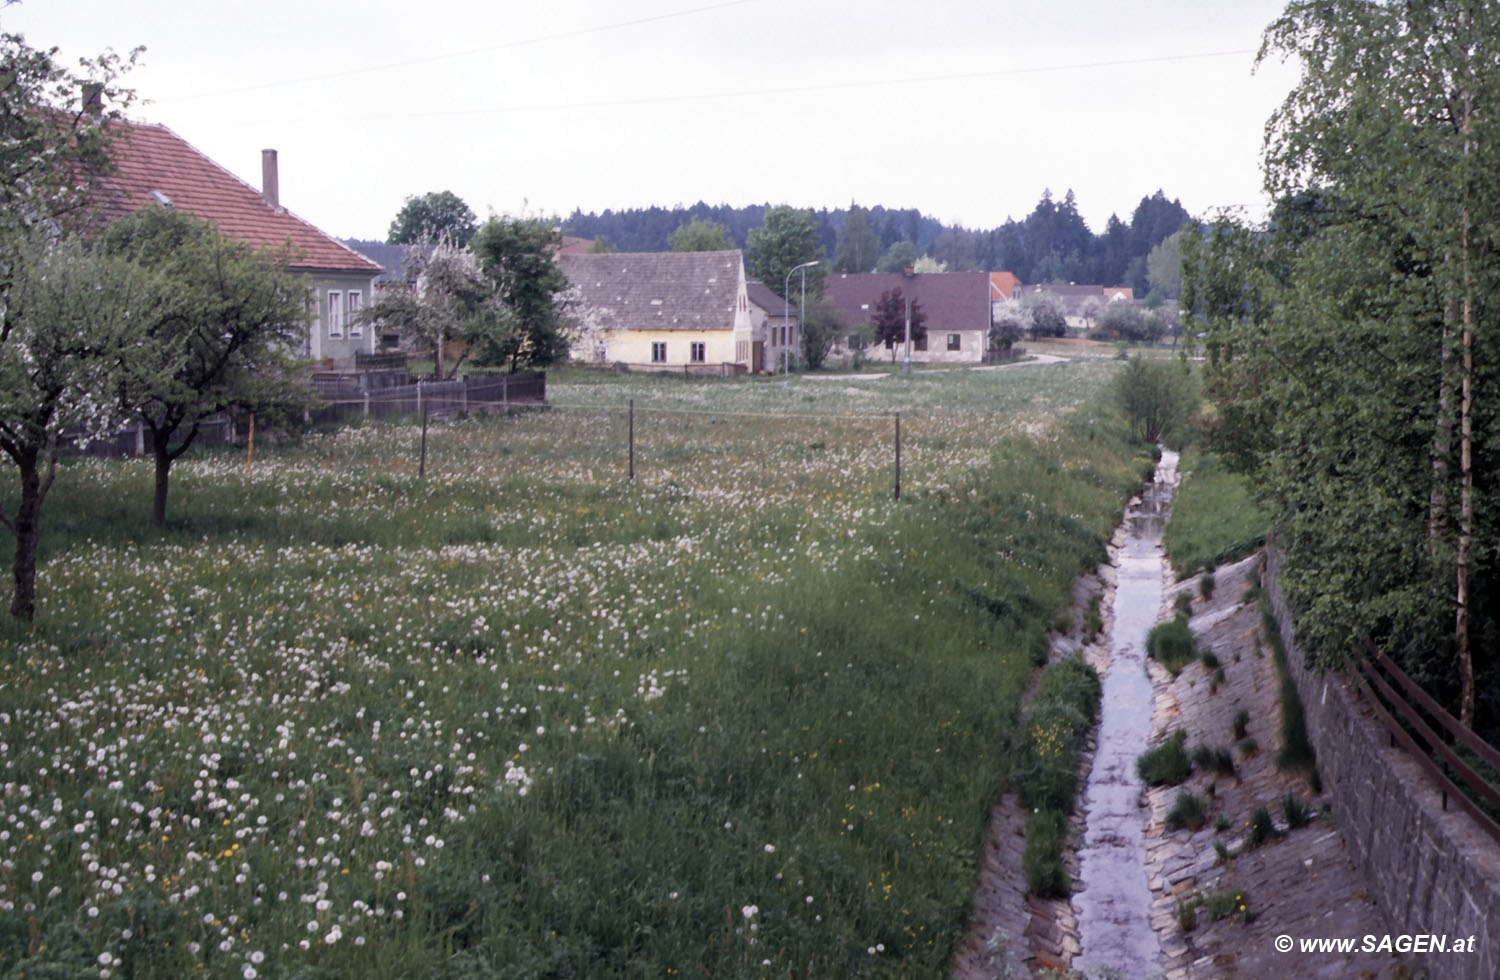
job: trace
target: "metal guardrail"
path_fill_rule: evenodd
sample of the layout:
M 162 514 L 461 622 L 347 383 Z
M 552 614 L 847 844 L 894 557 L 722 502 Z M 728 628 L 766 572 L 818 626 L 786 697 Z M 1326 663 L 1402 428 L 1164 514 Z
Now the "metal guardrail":
M 1439 786 L 1445 810 L 1450 799 L 1471 816 L 1483 831 L 1500 843 L 1500 824 L 1471 798 L 1468 791 L 1500 810 L 1500 789 L 1457 754 L 1453 745 L 1460 744 L 1472 751 L 1488 765 L 1500 773 L 1500 751 L 1461 724 L 1373 644 L 1366 641 L 1366 656 L 1349 675 L 1366 695 L 1370 707 L 1388 730 L 1392 745 L 1400 744 Z M 1466 784 L 1467 790 L 1456 783 L 1454 777 Z M 1422 717 L 1423 711 L 1432 719 L 1432 724 Z

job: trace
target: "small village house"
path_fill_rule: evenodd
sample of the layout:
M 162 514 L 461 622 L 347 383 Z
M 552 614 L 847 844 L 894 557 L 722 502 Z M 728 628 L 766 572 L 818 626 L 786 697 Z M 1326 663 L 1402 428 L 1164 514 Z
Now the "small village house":
M 222 235 L 261 249 L 290 248 L 289 270 L 303 275 L 310 285 L 313 320 L 303 353 L 315 360 L 341 367 L 352 365 L 356 353 L 374 353 L 376 341 L 373 330 L 359 321 L 357 314 L 372 299 L 381 266 L 287 210 L 280 202 L 277 151 L 262 150 L 262 187 L 258 190 L 209 158 L 165 126 L 140 123 L 119 123 L 112 127 L 115 142 L 111 152 L 115 170 L 101 181 L 99 204 L 103 217 L 110 219 L 151 207 L 172 207 L 212 223 Z
M 703 252 L 560 254 L 557 261 L 572 284 L 566 295 L 576 326 L 573 348 L 574 359 L 657 371 L 746 372 L 755 365 L 756 351 L 742 252 L 730 250 Z
M 883 293 L 897 288 L 921 308 L 926 317 L 926 338 L 914 340 L 910 354 L 912 361 L 931 363 L 976 364 L 985 362 L 991 321 L 990 276 L 984 272 L 917 273 L 909 270 L 902 273 L 838 274 L 824 279 L 826 298 L 843 313 L 850 326 L 868 325 Z M 903 352 L 895 347 L 872 348 L 869 355 L 902 358 Z M 843 356 L 847 351 L 847 338 L 836 345 L 832 355 Z

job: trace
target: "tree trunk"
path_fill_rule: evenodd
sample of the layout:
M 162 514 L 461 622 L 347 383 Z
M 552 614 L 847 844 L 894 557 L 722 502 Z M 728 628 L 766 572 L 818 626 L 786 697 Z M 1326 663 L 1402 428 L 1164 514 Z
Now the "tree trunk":
M 166 439 L 157 433 L 153 433 L 154 439 L 155 477 L 154 492 L 151 516 L 151 526 L 159 529 L 164 526 L 169 488 L 169 477 L 173 458 L 167 451 Z
M 1460 724 L 1472 729 L 1475 710 L 1474 670 L 1470 643 L 1469 602 L 1469 564 L 1474 518 L 1472 451 L 1472 380 L 1474 371 L 1473 354 L 1473 311 L 1474 287 L 1469 223 L 1470 218 L 1469 199 L 1471 173 L 1472 94 L 1465 92 L 1464 97 L 1463 124 L 1463 196 L 1461 208 L 1461 232 L 1463 289 L 1461 342 L 1462 346 L 1459 431 L 1460 441 L 1460 513 L 1456 560 L 1456 599 L 1455 632 L 1460 678 Z
M 29 621 L 33 620 L 35 609 L 35 584 L 37 549 L 42 501 L 45 493 L 41 479 L 36 453 L 17 459 L 21 482 L 21 497 L 12 526 L 15 542 L 15 551 L 13 565 L 14 592 L 10 612 L 15 619 Z

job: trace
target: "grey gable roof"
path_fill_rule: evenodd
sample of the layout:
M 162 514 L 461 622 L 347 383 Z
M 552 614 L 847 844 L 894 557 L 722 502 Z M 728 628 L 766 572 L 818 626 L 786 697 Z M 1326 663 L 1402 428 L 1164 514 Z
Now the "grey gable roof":
M 610 331 L 629 330 L 733 330 L 743 273 L 742 254 L 737 250 L 708 252 L 565 254 L 558 256 L 560 266 L 572 284 L 572 297 L 601 329 Z
M 747 293 L 749 301 L 762 309 L 768 314 L 778 317 L 793 314 L 797 311 L 797 304 L 789 303 L 760 281 L 750 280 L 747 284 Z

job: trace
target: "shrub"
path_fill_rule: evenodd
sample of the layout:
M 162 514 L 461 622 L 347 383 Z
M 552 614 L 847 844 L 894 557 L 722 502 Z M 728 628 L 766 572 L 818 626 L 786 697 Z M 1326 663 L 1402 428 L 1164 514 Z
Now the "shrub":
M 1233 916 L 1238 916 L 1242 922 L 1249 922 L 1251 917 L 1248 907 L 1248 897 L 1243 891 L 1225 889 L 1204 894 L 1203 906 L 1215 922 Z
M 1220 662 L 1212 650 L 1204 649 L 1200 655 L 1200 661 L 1207 671 L 1217 670 L 1220 666 Z
M 1241 708 L 1235 715 L 1233 719 L 1232 726 L 1234 738 L 1237 740 L 1243 739 L 1246 734 L 1249 717 L 1249 713 L 1247 709 Z
M 1164 743 L 1141 754 L 1137 760 L 1137 774 L 1149 786 L 1179 784 L 1187 779 L 1191 771 L 1191 764 L 1183 745 L 1184 738 L 1180 730 Z
M 1016 773 L 1017 793 L 1023 805 L 1031 809 L 1049 809 L 1071 813 L 1077 780 L 1077 751 L 1089 724 L 1088 719 L 1070 705 L 1057 698 L 1033 702 L 1026 712 L 1023 730 L 1023 747 Z
M 1213 596 L 1215 588 L 1215 579 L 1212 570 L 1205 570 L 1199 580 L 1199 593 L 1202 598 L 1206 600 Z
M 1275 826 L 1270 813 L 1266 807 L 1261 806 L 1253 812 L 1248 823 L 1248 832 L 1245 843 L 1247 849 L 1257 848 L 1275 839 L 1279 834 Z
M 1170 830 L 1187 829 L 1191 831 L 1198 831 L 1207 823 L 1207 805 L 1203 798 L 1189 791 L 1180 791 L 1166 817 L 1166 827 Z
M 1258 742 L 1252 737 L 1245 737 L 1239 744 L 1242 759 L 1243 758 L 1252 758 L 1258 753 L 1259 749 Z
M 1312 809 L 1301 801 L 1296 798 L 1294 794 L 1289 793 L 1282 799 L 1282 808 L 1289 830 L 1301 828 L 1311 822 L 1314 816 Z
M 1177 616 L 1186 616 L 1190 615 L 1192 606 L 1192 598 L 1189 592 L 1183 591 L 1176 594 L 1173 604 L 1173 607 Z
M 1235 768 L 1232 756 L 1228 749 L 1200 744 L 1193 749 L 1190 757 L 1192 764 L 1200 769 L 1213 771 L 1226 776 L 1234 774 Z
M 1060 898 L 1067 897 L 1071 890 L 1071 878 L 1061 858 L 1067 832 L 1066 816 L 1058 812 L 1045 810 L 1033 815 L 1027 822 L 1025 848 L 1023 854 L 1023 869 L 1026 877 L 1028 892 L 1041 897 Z
M 1148 655 L 1154 659 L 1175 676 L 1196 657 L 1196 644 L 1193 636 L 1185 621 L 1179 618 L 1166 623 L 1157 624 L 1148 633 L 1146 643 Z

